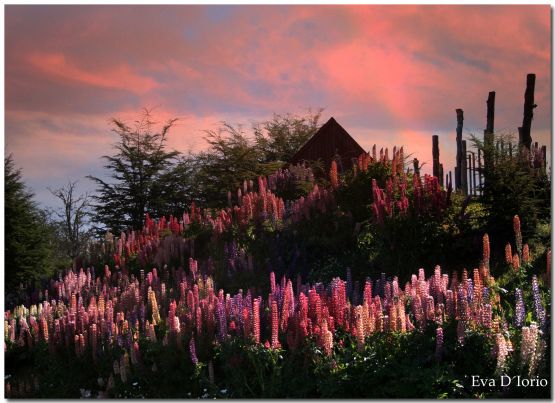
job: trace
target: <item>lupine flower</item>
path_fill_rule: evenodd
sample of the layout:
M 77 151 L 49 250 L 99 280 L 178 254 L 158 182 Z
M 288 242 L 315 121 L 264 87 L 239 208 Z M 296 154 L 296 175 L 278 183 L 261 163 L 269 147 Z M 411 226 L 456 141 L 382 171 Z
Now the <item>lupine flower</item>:
M 528 368 L 528 375 L 532 376 L 535 374 L 539 360 L 543 352 L 544 346 L 541 339 L 539 337 L 539 329 L 535 322 L 531 322 L 530 327 L 522 327 L 521 352 L 521 363 Z
M 258 298 L 256 298 L 253 303 L 253 325 L 254 337 L 256 344 L 260 343 L 260 302 Z
M 515 309 L 514 326 L 518 328 L 522 327 L 524 323 L 525 315 L 526 315 L 522 292 L 519 288 L 515 288 Z
M 198 359 L 196 353 L 195 341 L 194 336 L 192 336 L 189 343 L 189 350 L 192 363 L 196 366 L 198 363 Z
M 507 344 L 505 338 L 501 333 L 497 333 L 495 341 L 496 343 L 495 347 L 497 355 L 497 359 L 496 372 L 500 375 L 504 369 L 506 360 L 508 353 Z
M 483 239 L 483 251 L 482 260 L 485 266 L 489 268 L 490 256 L 490 245 L 489 238 L 488 234 L 484 234 Z
M 436 349 L 435 354 L 436 358 L 439 362 L 443 353 L 443 329 L 439 326 L 436 330 Z
M 272 301 L 271 316 L 271 347 L 275 349 L 281 347 L 279 342 L 278 335 L 279 330 L 278 307 L 276 300 Z
M 463 320 L 459 320 L 457 324 L 457 339 L 459 343 L 459 344 L 464 345 L 465 337 L 465 324 Z
M 509 243 L 507 243 L 505 247 L 505 261 L 508 263 L 506 264 L 512 265 L 512 251 L 511 244 Z
M 524 244 L 522 252 L 522 262 L 525 263 L 529 263 L 530 261 L 530 255 L 529 248 L 528 244 Z
M 515 253 L 513 256 L 512 263 L 513 270 L 516 272 L 520 269 L 520 262 L 519 255 Z
M 532 278 L 532 291 L 534 302 L 534 309 L 535 315 L 538 321 L 540 328 L 543 328 L 545 324 L 545 315 L 546 317 L 545 309 L 542 302 L 537 278 L 535 275 Z
M 517 251 L 520 254 L 522 251 L 522 242 L 521 225 L 520 220 L 518 215 L 513 216 L 513 227 L 515 236 Z

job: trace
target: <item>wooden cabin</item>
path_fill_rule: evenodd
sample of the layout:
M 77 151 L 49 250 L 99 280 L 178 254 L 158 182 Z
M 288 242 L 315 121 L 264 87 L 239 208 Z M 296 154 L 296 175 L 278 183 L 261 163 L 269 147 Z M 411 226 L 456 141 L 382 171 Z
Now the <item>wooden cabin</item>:
M 297 152 L 293 157 L 291 163 L 296 164 L 305 161 L 322 161 L 325 173 L 329 170 L 332 160 L 336 159 L 338 166 L 338 171 L 342 172 L 349 169 L 353 166 L 353 159 L 357 158 L 365 151 L 337 121 L 332 116 Z

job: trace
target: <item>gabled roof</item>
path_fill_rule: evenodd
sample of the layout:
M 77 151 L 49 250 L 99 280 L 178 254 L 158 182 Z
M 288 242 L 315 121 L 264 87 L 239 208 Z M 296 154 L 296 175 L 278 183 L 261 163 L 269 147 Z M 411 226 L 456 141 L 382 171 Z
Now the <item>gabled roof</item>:
M 341 156 L 341 160 L 344 168 L 350 167 L 352 158 L 356 158 L 366 151 L 350 136 L 350 135 L 332 116 L 299 150 L 293 157 L 291 162 L 296 163 L 304 161 L 314 161 L 319 159 L 323 161 L 327 168 L 336 155 Z

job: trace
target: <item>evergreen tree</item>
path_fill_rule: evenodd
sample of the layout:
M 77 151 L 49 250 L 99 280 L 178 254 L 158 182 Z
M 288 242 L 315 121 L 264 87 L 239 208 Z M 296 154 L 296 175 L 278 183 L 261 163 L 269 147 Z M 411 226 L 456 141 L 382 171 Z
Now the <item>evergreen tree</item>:
M 141 119 L 132 127 L 117 119 L 113 119 L 114 131 L 119 137 L 119 141 L 115 145 L 116 154 L 112 156 L 104 156 L 106 163 L 105 168 L 109 170 L 112 181 L 106 181 L 98 177 L 87 176 L 98 185 L 97 194 L 92 197 L 97 202 L 93 204 L 95 228 L 99 233 L 108 230 L 116 234 L 128 228 L 137 229 L 142 227 L 147 212 L 153 217 L 158 217 L 166 213 L 165 187 L 169 185 L 167 180 L 163 180 L 171 170 L 173 160 L 180 154 L 176 151 L 167 152 L 165 146 L 166 136 L 177 119 L 171 120 L 164 124 L 159 132 L 154 132 L 154 123 L 149 112 L 145 110 Z
M 52 273 L 51 254 L 49 247 L 51 239 L 44 212 L 39 209 L 33 199 L 33 194 L 27 190 L 22 178 L 21 170 L 16 168 L 12 155 L 5 159 L 5 205 L 4 209 L 5 229 L 5 282 L 7 294 L 11 292 L 20 284 L 29 285 L 33 284 L 39 279 Z

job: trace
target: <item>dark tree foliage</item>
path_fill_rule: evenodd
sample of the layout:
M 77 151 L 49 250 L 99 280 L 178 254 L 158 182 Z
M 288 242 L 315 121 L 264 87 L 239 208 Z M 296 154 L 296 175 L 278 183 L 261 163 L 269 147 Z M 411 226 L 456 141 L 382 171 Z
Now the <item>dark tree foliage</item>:
M 309 112 L 303 116 L 289 114 L 283 115 L 275 114 L 271 120 L 253 124 L 253 137 L 245 132 L 242 126 L 237 126 L 224 122 L 218 130 L 206 131 L 206 140 L 209 146 L 207 150 L 196 155 L 194 162 L 195 181 L 197 189 L 198 201 L 209 207 L 223 207 L 227 202 L 227 191 L 235 192 L 245 180 L 254 180 L 259 176 L 268 175 L 283 167 L 309 138 L 317 131 L 322 110 L 320 109 L 315 113 Z
M 52 268 L 50 257 L 50 244 L 51 240 L 45 214 L 37 206 L 33 199 L 33 194 L 27 190 L 22 178 L 21 170 L 16 167 L 12 155 L 5 159 L 5 205 L 4 209 L 5 227 L 5 278 L 6 290 L 12 290 L 21 283 L 25 285 L 31 285 L 41 278 L 51 274 Z
M 165 188 L 169 185 L 167 179 L 174 159 L 180 154 L 176 151 L 168 152 L 165 147 L 166 136 L 177 119 L 172 119 L 162 126 L 161 130 L 157 132 L 153 131 L 155 125 L 149 112 L 145 110 L 142 118 L 131 127 L 119 120 L 113 119 L 114 131 L 119 137 L 119 141 L 114 146 L 116 154 L 112 156 L 104 156 L 106 163 L 105 168 L 110 171 L 111 182 L 97 177 L 87 176 L 98 185 L 97 194 L 93 196 L 94 221 L 101 226 L 95 228 L 99 232 L 109 230 L 116 234 L 127 228 L 140 228 L 143 224 L 146 212 L 154 217 L 158 217 L 167 212 L 167 204 L 164 197 L 169 193 Z
M 283 115 L 275 114 L 272 119 L 265 122 L 254 125 L 254 129 L 256 146 L 264 153 L 264 162 L 275 161 L 289 162 L 294 155 L 316 132 L 320 126 L 319 122 L 323 109 L 318 109 L 316 112 L 308 111 L 306 115 L 302 116 L 290 114 Z
M 209 207 L 220 207 L 226 203 L 228 190 L 234 192 L 240 187 L 244 180 L 253 180 L 259 176 L 270 174 L 282 165 L 278 162 L 265 162 L 265 156 L 262 150 L 254 145 L 242 128 L 225 123 L 216 131 L 207 131 L 205 138 L 209 146 L 208 150 L 199 153 L 196 158 L 197 169 L 196 180 L 199 195 L 202 202 Z
M 538 224 L 550 221 L 551 189 L 550 179 L 539 154 L 530 153 L 527 149 L 521 148 L 514 142 L 510 136 L 495 135 L 493 141 L 485 143 L 476 138 L 472 139 L 474 145 L 486 155 L 490 155 L 492 159 L 488 169 L 483 168 L 484 180 L 482 201 L 488 213 L 487 231 L 492 239 L 503 239 L 503 234 L 512 233 L 512 224 L 514 215 L 519 215 L 522 225 L 522 232 L 524 237 L 529 239 L 534 238 Z

